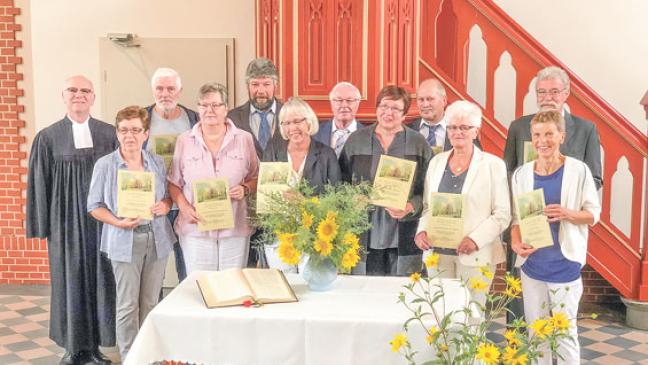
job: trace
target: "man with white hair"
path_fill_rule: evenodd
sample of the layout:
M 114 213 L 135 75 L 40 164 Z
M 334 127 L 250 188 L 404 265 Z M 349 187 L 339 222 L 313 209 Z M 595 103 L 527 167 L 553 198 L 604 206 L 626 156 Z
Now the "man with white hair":
M 356 120 L 356 114 L 359 107 L 361 96 L 360 92 L 357 87 L 348 82 L 340 82 L 333 87 L 329 95 L 333 116 L 333 120 L 322 122 L 319 127 L 319 131 L 313 138 L 326 145 L 332 147 L 335 151 L 338 158 L 349 135 L 358 129 L 358 123 Z
M 180 134 L 192 128 L 199 120 L 198 113 L 180 104 L 179 100 L 182 90 L 182 84 L 180 76 L 174 69 L 163 67 L 156 69 L 151 79 L 151 85 L 155 100 L 155 103 L 146 108 L 150 119 L 149 139 L 145 144 L 145 148 L 154 153 L 159 153 L 168 162 L 173 155 L 173 150 L 156 151 L 157 139 L 162 137 L 167 143 L 170 139 L 175 147 L 175 138 Z M 187 275 L 181 247 L 177 241 L 174 245 L 174 254 L 178 278 L 181 282 Z M 167 216 L 173 225 L 178 214 L 178 210 L 175 204 Z

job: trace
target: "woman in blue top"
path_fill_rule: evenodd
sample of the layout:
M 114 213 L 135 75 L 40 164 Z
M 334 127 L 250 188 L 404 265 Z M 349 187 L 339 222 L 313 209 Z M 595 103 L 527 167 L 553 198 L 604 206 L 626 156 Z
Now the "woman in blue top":
M 550 225 L 553 241 L 553 246 L 536 249 L 523 242 L 520 231 L 519 220 L 516 208 L 511 232 L 512 240 L 512 248 L 518 256 L 516 266 L 521 266 L 521 272 L 525 317 L 529 324 L 540 318 L 561 312 L 569 319 L 568 338 L 560 339 L 558 351 L 564 359 L 558 359 L 558 364 L 581 364 L 576 321 L 579 301 L 583 291 L 580 271 L 586 260 L 588 232 L 588 225 L 593 225 L 598 221 L 601 209 L 594 181 L 591 172 L 584 162 L 562 155 L 559 149 L 565 138 L 565 123 L 560 111 L 545 111 L 535 115 L 531 122 L 531 135 L 533 147 L 537 150 L 538 158 L 521 166 L 513 173 L 511 184 L 513 196 L 538 189 L 544 189 L 545 205 L 544 213 Z M 545 354 L 540 360 L 540 364 L 552 364 L 552 355 L 545 350 Z
M 94 167 L 88 198 L 87 210 L 94 218 L 103 223 L 101 243 L 101 251 L 105 252 L 111 261 L 116 283 L 116 335 L 122 361 L 124 361 L 139 329 L 145 318 L 157 303 L 162 285 L 167 259 L 176 240 L 172 227 L 166 216 L 172 204 L 167 189 L 165 164 L 162 158 L 142 148 L 149 134 L 149 119 L 146 110 L 137 106 L 131 106 L 118 111 L 116 118 L 116 131 L 120 146 L 117 150 L 99 159 Z M 153 217 L 151 220 L 140 218 L 127 218 L 118 216 L 117 189 L 119 170 L 142 171 L 153 173 L 155 202 L 149 209 Z

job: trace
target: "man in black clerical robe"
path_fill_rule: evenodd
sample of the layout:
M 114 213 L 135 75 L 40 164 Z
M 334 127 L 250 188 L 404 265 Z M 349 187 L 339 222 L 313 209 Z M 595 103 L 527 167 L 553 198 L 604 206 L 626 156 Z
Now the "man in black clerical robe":
M 60 364 L 111 364 L 100 352 L 98 346 L 115 346 L 115 288 L 114 279 L 109 261 L 99 253 L 100 231 L 97 221 L 86 213 L 87 195 L 95 162 L 101 157 L 115 150 L 118 145 L 114 127 L 90 117 L 90 110 L 95 98 L 92 83 L 83 76 L 75 76 L 68 79 L 62 95 L 67 108 L 66 117 L 41 131 L 35 137 L 30 155 L 28 177 L 26 228 L 28 238 L 47 238 L 51 282 L 50 337 L 55 343 L 67 350 Z

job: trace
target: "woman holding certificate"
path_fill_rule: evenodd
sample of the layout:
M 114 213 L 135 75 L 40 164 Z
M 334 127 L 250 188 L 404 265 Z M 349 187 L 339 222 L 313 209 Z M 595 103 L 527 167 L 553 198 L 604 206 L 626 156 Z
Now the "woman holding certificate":
M 422 264 L 420 251 L 413 243 L 417 225 L 422 206 L 423 180 L 424 172 L 432 154 L 431 150 L 424 137 L 417 132 L 403 125 L 411 100 L 406 90 L 392 85 L 384 87 L 377 96 L 376 107 L 377 124 L 359 129 L 349 136 L 340 156 L 340 164 L 343 180 L 348 182 L 365 181 L 375 182 L 381 179 L 380 204 L 370 213 L 371 229 L 359 238 L 367 253 L 353 270 L 356 274 L 379 275 L 406 275 L 420 270 Z M 383 167 L 379 168 L 382 160 Z M 396 200 L 400 204 L 393 204 Z
M 176 240 L 171 225 L 166 216 L 171 206 L 171 200 L 168 195 L 164 159 L 141 148 L 149 134 L 149 120 L 146 110 L 137 106 L 132 106 L 118 111 L 116 118 L 116 131 L 120 146 L 118 150 L 99 159 L 95 165 L 88 196 L 87 209 L 92 216 L 103 223 L 101 243 L 101 251 L 105 252 L 111 261 L 116 282 L 116 335 L 121 357 L 124 360 L 144 319 L 158 301 L 168 256 Z
M 263 157 L 263 162 L 288 162 L 288 185 L 295 187 L 304 179 L 313 189 L 316 194 L 323 192 L 325 185 L 338 183 L 341 178 L 341 174 L 336 154 L 332 148 L 312 138 L 317 132 L 319 128 L 319 122 L 311 107 L 302 99 L 297 97 L 292 97 L 283 105 L 279 114 L 280 132 L 283 140 L 274 139 L 265 151 Z M 265 245 L 266 257 L 269 267 L 278 268 L 285 272 L 294 272 L 295 268 L 282 262 L 276 252 L 279 243 L 275 243 L 271 245 Z
M 521 266 L 521 274 L 525 315 L 527 323 L 533 323 L 536 319 L 561 312 L 570 322 L 569 331 L 571 338 L 560 338 L 558 351 L 565 359 L 558 359 L 559 364 L 580 364 L 580 356 L 576 320 L 579 302 L 583 289 L 580 271 L 586 260 L 588 233 L 588 226 L 598 222 L 601 208 L 595 184 L 590 170 L 585 163 L 563 155 L 559 149 L 565 138 L 565 120 L 559 111 L 538 112 L 531 121 L 531 137 L 533 147 L 537 150 L 538 158 L 519 167 L 513 174 L 511 179 L 512 191 L 516 208 L 511 231 L 512 249 L 518 256 L 515 266 Z M 539 203 L 546 218 L 543 223 L 548 222 L 553 240 L 548 247 L 536 248 L 529 244 L 531 236 L 523 225 L 534 209 L 521 209 L 522 197 L 541 188 L 545 200 Z M 551 364 L 551 354 L 547 349 L 541 363 Z M 542 227 L 531 227 L 533 232 Z
M 248 223 L 248 209 L 245 197 L 255 191 L 259 165 L 252 135 L 248 132 L 238 129 L 231 120 L 227 118 L 227 92 L 225 87 L 217 83 L 209 83 L 200 87 L 198 109 L 200 120 L 192 129 L 180 135 L 177 140 L 171 170 L 168 177 L 170 194 L 180 211 L 175 227 L 183 252 L 188 274 L 196 270 L 221 270 L 229 268 L 243 268 L 247 262 L 247 258 L 251 228 Z
M 468 283 L 471 278 L 480 278 L 469 284 L 473 298 L 483 306 L 498 263 L 503 262 L 505 257 L 500 235 L 508 227 L 511 218 L 506 166 L 502 159 L 482 151 L 473 143 L 479 132 L 482 117 L 481 108 L 470 102 L 461 100 L 453 103 L 445 110 L 448 121 L 447 129 L 452 149 L 435 156 L 430 163 L 426 174 L 422 216 L 418 227 L 415 243 L 424 253 L 424 258 L 436 251 L 439 255 L 438 270 L 427 273 L 449 278 L 460 278 Z

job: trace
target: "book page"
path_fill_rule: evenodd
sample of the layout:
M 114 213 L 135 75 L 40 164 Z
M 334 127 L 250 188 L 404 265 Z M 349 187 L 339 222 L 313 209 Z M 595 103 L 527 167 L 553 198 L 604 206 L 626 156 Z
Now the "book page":
M 241 270 L 236 268 L 209 273 L 202 276 L 198 279 L 198 284 L 208 307 L 216 307 L 241 304 L 246 300 L 253 298 L 252 292 Z
M 263 303 L 288 302 L 297 301 L 297 300 L 290 286 L 285 279 L 281 271 L 274 269 L 244 269 L 243 272 L 256 299 Z

